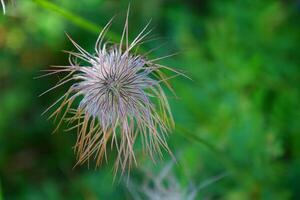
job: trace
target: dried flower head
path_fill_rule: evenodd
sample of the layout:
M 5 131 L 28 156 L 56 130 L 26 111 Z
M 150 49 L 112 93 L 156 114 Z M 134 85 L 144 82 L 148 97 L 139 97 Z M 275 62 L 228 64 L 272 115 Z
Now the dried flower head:
M 3 11 L 4 15 L 6 11 L 5 6 L 4 0 L 0 0 L 1 2 L 2 7 Z
M 151 31 L 147 31 L 149 23 L 145 27 L 131 43 L 129 43 L 128 36 L 128 10 L 126 20 L 121 39 L 119 44 L 114 44 L 108 41 L 104 42 L 104 38 L 111 24 L 112 20 L 103 28 L 95 44 L 95 54 L 90 54 L 68 36 L 70 40 L 79 52 L 68 52 L 70 56 L 70 66 L 53 66 L 45 76 L 61 73 L 66 73 L 68 74 L 53 87 L 43 93 L 42 95 L 67 83 L 72 82 L 71 86 L 66 93 L 50 106 L 45 112 L 57 105 L 59 105 L 49 118 L 57 118 L 59 114 L 61 117 L 58 123 L 58 128 L 65 119 L 70 123 L 77 121 L 77 124 L 68 129 L 78 128 L 78 132 L 77 141 L 75 145 L 75 150 L 78 157 L 78 165 L 90 160 L 92 155 L 95 155 L 96 165 L 100 165 L 103 159 L 107 159 L 106 149 L 108 145 L 117 150 L 117 157 L 115 163 L 115 173 L 121 166 L 122 172 L 134 162 L 136 164 L 134 149 L 135 140 L 139 134 L 145 150 L 153 160 L 156 153 L 162 157 L 161 147 L 170 152 L 169 148 L 166 141 L 166 134 L 173 128 L 174 124 L 168 101 L 161 85 L 163 82 L 171 89 L 166 79 L 169 79 L 181 73 L 168 67 L 154 63 L 164 57 L 150 60 L 143 56 L 135 53 L 136 48 L 141 44 Z M 168 77 L 161 71 L 164 69 L 177 73 L 174 76 Z M 85 65 L 79 64 L 77 60 L 83 61 Z M 75 99 L 79 99 L 80 103 L 76 104 Z

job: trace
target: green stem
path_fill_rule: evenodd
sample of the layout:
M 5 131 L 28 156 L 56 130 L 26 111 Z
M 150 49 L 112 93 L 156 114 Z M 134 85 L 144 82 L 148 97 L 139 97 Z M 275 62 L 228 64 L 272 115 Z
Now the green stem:
M 2 191 L 1 181 L 0 183 L 0 200 L 3 200 L 4 199 Z
M 193 142 L 197 142 L 202 145 L 204 146 L 216 155 L 218 158 L 225 166 L 233 171 L 238 171 L 236 164 L 234 163 L 232 159 L 228 157 L 228 155 L 214 146 L 214 145 L 208 142 L 202 138 L 197 135 L 193 133 L 192 133 L 181 126 L 177 124 L 176 127 L 176 128 L 181 135 L 186 139 L 187 139 Z
M 58 6 L 53 3 L 48 1 L 49 0 L 33 0 L 34 4 L 35 3 L 42 8 L 56 13 L 58 14 L 69 21 L 75 25 L 92 33 L 99 34 L 100 30 L 101 30 L 104 28 L 83 18 L 65 9 Z M 111 39 L 116 41 L 120 39 L 120 37 L 116 34 L 110 31 L 108 31 L 107 34 Z

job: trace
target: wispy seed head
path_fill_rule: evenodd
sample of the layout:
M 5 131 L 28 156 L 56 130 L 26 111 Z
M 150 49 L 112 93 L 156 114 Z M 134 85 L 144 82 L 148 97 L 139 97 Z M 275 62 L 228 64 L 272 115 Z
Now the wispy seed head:
M 222 173 L 218 175 L 209 178 L 197 185 L 190 179 L 188 186 L 182 184 L 175 175 L 173 168 L 174 163 L 170 161 L 167 165 L 160 169 L 159 174 L 154 174 L 152 171 L 143 169 L 144 173 L 143 175 L 142 182 L 136 182 L 128 180 L 127 187 L 132 196 L 134 200 L 142 200 L 140 199 L 147 200 L 193 200 L 198 199 L 197 197 L 199 192 L 209 186 L 216 183 L 216 182 L 221 180 L 225 177 L 229 175 L 229 173 Z M 203 199 L 207 199 L 204 197 L 202 193 Z
M 173 172 L 172 167 L 173 169 L 173 163 L 169 163 L 169 164 L 163 167 L 158 174 L 154 174 L 148 170 L 145 171 L 144 176 L 142 180 L 142 183 L 138 182 L 129 181 L 127 185 L 130 192 L 134 200 L 142 200 L 140 199 L 149 200 L 195 200 L 198 190 L 198 188 L 192 183 L 189 184 L 189 187 L 183 186 L 181 182 L 177 178 Z
M 99 36 L 95 45 L 95 54 L 90 54 L 68 36 L 70 40 L 79 52 L 68 52 L 70 56 L 70 66 L 53 66 L 52 70 L 46 70 L 50 73 L 41 76 L 51 75 L 61 73 L 66 73 L 68 74 L 53 87 L 43 93 L 42 95 L 68 82 L 72 82 L 71 86 L 66 93 L 50 106 L 45 112 L 59 104 L 58 108 L 51 114 L 50 118 L 60 116 L 57 129 L 64 120 L 70 123 L 77 121 L 77 123 L 69 129 L 77 128 L 78 132 L 77 141 L 75 146 L 75 150 L 78 156 L 78 165 L 88 161 L 94 154 L 97 165 L 101 164 L 103 158 L 107 158 L 106 154 L 106 150 L 109 145 L 117 151 L 117 157 L 115 163 L 115 171 L 121 166 L 122 172 L 133 163 L 132 162 L 136 163 L 134 151 L 135 139 L 139 136 L 143 144 L 144 152 L 148 153 L 153 160 L 156 153 L 161 156 L 161 147 L 170 152 L 166 140 L 166 134 L 169 133 L 174 125 L 168 101 L 160 84 L 164 83 L 169 87 L 167 80 L 172 77 L 166 77 L 162 71 L 163 69 L 170 70 L 178 75 L 178 72 L 165 66 L 153 63 L 161 58 L 150 60 L 144 56 L 134 53 L 134 49 L 142 43 L 151 31 L 147 31 L 149 23 L 130 44 L 128 38 L 128 12 L 121 40 L 118 44 L 112 44 L 108 42 L 104 42 L 104 38 L 110 26 L 112 20 L 104 27 Z M 80 59 L 87 65 L 79 65 L 76 60 Z M 79 99 L 80 103 L 76 104 L 74 99 Z

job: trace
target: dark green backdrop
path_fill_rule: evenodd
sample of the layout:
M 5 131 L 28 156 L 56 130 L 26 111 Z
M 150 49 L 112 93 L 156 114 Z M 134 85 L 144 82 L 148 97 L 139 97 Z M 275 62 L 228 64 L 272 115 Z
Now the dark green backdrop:
M 181 187 L 188 187 L 189 183 L 199 184 L 219 174 L 226 173 L 226 177 L 198 191 L 197 199 L 224 199 L 228 200 L 259 199 L 281 200 L 288 199 L 300 199 L 300 54 L 300 2 L 296 0 L 234 0 L 230 1 L 214 0 L 160 0 L 142 1 L 132 0 L 131 4 L 130 27 L 130 37 L 136 36 L 149 19 L 152 19 L 153 33 L 158 40 L 145 45 L 144 49 L 150 49 L 164 42 L 168 43 L 152 54 L 152 58 L 178 52 L 177 56 L 164 60 L 160 63 L 184 70 L 194 81 L 180 77 L 171 81 L 179 98 L 170 97 L 171 105 L 176 123 L 176 129 L 171 135 L 168 140 L 178 162 L 172 169 Z M 73 169 L 75 158 L 72 148 L 76 138 L 75 132 L 65 132 L 61 129 L 59 133 L 51 134 L 55 125 L 40 113 L 65 91 L 65 87 L 39 98 L 39 94 L 53 85 L 58 78 L 33 79 L 42 69 L 46 69 L 49 65 L 67 65 L 67 55 L 60 50 L 74 50 L 64 33 L 66 31 L 80 44 L 85 48 L 92 51 L 98 32 L 113 15 L 117 14 L 116 20 L 112 27 L 110 37 L 120 37 L 128 2 L 117 0 L 53 0 L 51 5 L 42 0 L 13 0 L 7 3 L 7 15 L 0 15 L 0 199 L 20 199 L 24 200 L 47 199 L 133 199 L 124 181 L 113 181 L 112 162 L 97 169 L 84 166 Z M 148 162 L 149 158 L 138 155 L 139 167 L 156 171 L 171 160 L 167 154 L 164 160 L 155 165 Z M 143 175 L 136 169 L 132 169 L 132 180 L 142 181 Z M 81 17 L 96 25 L 90 24 L 80 19 Z

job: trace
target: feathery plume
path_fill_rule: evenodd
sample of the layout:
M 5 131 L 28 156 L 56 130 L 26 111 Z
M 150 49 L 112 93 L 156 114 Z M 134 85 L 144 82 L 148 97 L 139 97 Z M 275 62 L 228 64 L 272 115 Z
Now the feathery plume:
M 128 9 L 126 19 L 120 42 L 116 44 L 103 40 L 113 20 L 112 18 L 100 33 L 95 45 L 95 53 L 91 54 L 85 50 L 67 35 L 71 42 L 76 48 L 78 52 L 74 52 L 68 51 L 70 66 L 54 66 L 49 70 L 45 70 L 49 73 L 40 77 L 62 73 L 68 74 L 53 87 L 41 94 L 45 94 L 67 83 L 72 82 L 72 84 L 66 93 L 50 106 L 45 112 L 59 105 L 49 118 L 56 118 L 60 117 L 56 131 L 63 121 L 67 121 L 70 125 L 77 121 L 75 125 L 71 127 L 67 130 L 78 129 L 77 141 L 75 145 L 75 151 L 78 159 L 77 164 L 82 164 L 90 160 L 91 156 L 95 156 L 96 166 L 100 165 L 104 157 L 107 161 L 107 149 L 110 145 L 111 149 L 115 148 L 117 152 L 115 164 L 115 174 L 121 167 L 122 173 L 134 163 L 137 164 L 134 152 L 134 145 L 138 134 L 143 144 L 143 150 L 154 160 L 155 154 L 162 156 L 161 147 L 171 153 L 166 140 L 166 136 L 174 126 L 173 120 L 169 104 L 161 84 L 165 83 L 167 87 L 172 90 L 167 80 L 181 74 L 180 72 L 165 66 L 154 63 L 162 58 L 158 58 L 151 60 L 142 55 L 136 54 L 135 50 L 144 41 L 145 37 L 149 35 L 151 31 L 147 31 L 150 21 L 130 44 L 128 37 L 128 23 L 129 7 Z M 165 69 L 176 73 L 173 77 L 168 77 L 161 71 Z M 83 61 L 86 65 L 80 65 L 77 60 Z M 78 99 L 80 103 L 76 105 L 75 100 Z
M 144 170 L 144 177 L 142 183 L 138 183 L 131 181 L 128 182 L 127 187 L 132 196 L 134 200 L 193 200 L 198 199 L 197 197 L 200 190 L 202 190 L 212 184 L 222 179 L 228 175 L 227 173 L 223 173 L 219 175 L 210 178 L 199 184 L 198 186 L 191 182 L 190 182 L 188 186 L 183 186 L 172 171 L 174 163 L 170 162 L 165 166 L 164 166 L 158 174 L 154 174 L 148 170 Z
M 4 0 L 0 0 L 1 2 L 2 7 L 3 11 L 4 15 L 6 11 L 5 6 Z

